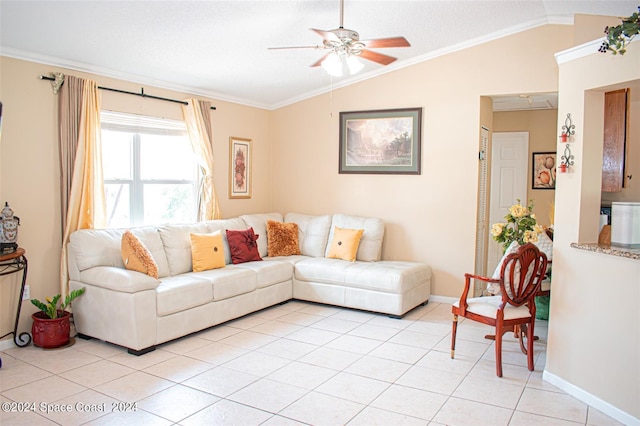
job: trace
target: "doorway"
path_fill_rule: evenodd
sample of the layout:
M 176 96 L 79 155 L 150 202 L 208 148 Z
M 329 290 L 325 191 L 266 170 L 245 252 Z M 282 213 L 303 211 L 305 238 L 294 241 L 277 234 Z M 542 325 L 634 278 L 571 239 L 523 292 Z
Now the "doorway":
M 489 224 L 487 232 L 489 232 L 486 265 L 487 274 L 492 274 L 502 256 L 502 246 L 494 241 L 490 233 L 491 224 L 502 222 L 510 207 L 519 199 L 523 203 L 527 204 L 527 186 L 529 147 L 529 132 L 493 132 L 492 137 L 490 182 L 491 186 L 489 197 Z

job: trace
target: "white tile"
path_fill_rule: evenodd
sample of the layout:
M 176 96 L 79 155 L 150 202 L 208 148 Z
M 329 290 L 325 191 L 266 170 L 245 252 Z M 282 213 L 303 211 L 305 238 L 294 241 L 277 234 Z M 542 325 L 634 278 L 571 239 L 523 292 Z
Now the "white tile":
M 456 355 L 454 359 L 451 358 L 450 353 L 431 350 L 415 364 L 417 365 L 438 370 L 448 371 L 461 374 L 466 374 L 472 370 L 477 361 L 475 359 L 460 355 Z
M 336 313 L 332 317 L 345 320 L 352 321 L 360 323 L 364 323 L 367 322 L 375 317 L 375 314 L 370 313 L 362 311 L 355 310 L 349 309 L 343 309 Z
M 32 346 L 28 346 L 24 348 L 14 348 L 7 350 L 8 354 L 16 358 L 29 363 L 41 369 L 57 374 L 94 362 L 101 360 L 102 358 L 77 349 L 72 346 L 67 348 L 47 350 Z
M 318 346 L 311 344 L 283 338 L 277 340 L 258 349 L 257 351 L 281 357 L 292 360 L 295 360 L 317 349 Z
M 397 329 L 403 329 L 407 327 L 415 321 L 411 319 L 403 318 L 391 318 L 385 315 L 377 315 L 366 323 L 372 325 L 387 327 Z
M 324 347 L 318 349 L 299 359 L 300 362 L 302 362 L 329 368 L 336 370 L 343 370 L 362 356 L 358 354 Z
M 24 402 L 49 403 L 79 393 L 87 389 L 85 387 L 65 379 L 58 376 L 50 376 L 43 379 L 10 389 L 2 392 L 3 396 L 18 402 Z
M 99 385 L 132 373 L 136 370 L 108 360 L 101 360 L 96 362 L 73 369 L 60 374 L 60 377 L 62 377 L 87 387 L 95 387 Z
M 315 388 L 328 380 L 332 377 L 337 374 L 336 370 L 300 362 L 292 362 L 267 376 L 267 378 L 273 380 L 295 386 L 310 390 Z
M 228 326 L 246 330 L 250 329 L 260 324 L 264 323 L 268 319 L 252 314 L 233 320 L 227 323 Z
M 241 332 L 241 329 L 235 327 L 231 327 L 227 325 L 217 325 L 219 326 L 212 327 L 206 330 L 197 333 L 197 337 L 213 341 L 219 341 L 234 334 Z
M 517 406 L 517 410 L 534 414 L 543 413 L 548 416 L 571 421 L 583 423 L 587 422 L 587 405 L 568 395 L 536 389 L 526 388 Z
M 93 339 L 86 341 L 83 345 L 78 345 L 78 349 L 85 352 L 98 356 L 102 358 L 110 358 L 114 356 L 126 353 L 126 349 L 120 346 L 115 345 L 102 341 Z
M 465 377 L 464 375 L 442 370 L 436 370 L 418 366 L 413 366 L 401 377 L 395 383 L 405 386 L 447 395 L 451 395 L 460 384 Z
M 312 324 L 309 326 L 311 327 L 334 332 L 339 333 L 346 333 L 352 330 L 360 325 L 359 323 L 353 321 L 349 321 L 331 317 L 328 317 Z
M 274 341 L 277 340 L 277 337 L 252 331 L 246 330 L 230 336 L 218 342 L 223 344 L 240 347 L 249 350 L 254 350 Z
M 225 397 L 260 379 L 260 377 L 234 370 L 221 366 L 207 371 L 183 382 L 182 384 L 220 397 Z
M 227 345 L 219 342 L 215 342 L 194 350 L 187 353 L 186 356 L 206 362 L 210 364 L 217 365 L 223 364 L 244 355 L 249 352 L 249 350 L 236 346 Z
M 299 311 L 289 313 L 278 318 L 279 321 L 301 326 L 308 326 L 325 318 L 324 316 L 303 313 Z
M 277 413 L 301 397 L 308 392 L 307 390 L 276 381 L 266 379 L 262 379 L 251 384 L 227 397 L 227 399 L 231 400 L 256 408 L 273 413 Z
M 508 425 L 513 411 L 505 408 L 480 403 L 457 398 L 450 398 L 433 419 L 434 422 L 453 426 L 495 426 Z
M 263 422 L 272 417 L 272 414 L 267 412 L 228 400 L 221 400 L 197 413 L 180 422 L 180 424 L 185 426 L 216 425 L 241 425 L 246 426 L 263 424 Z
M 315 392 L 311 392 L 293 403 L 283 410 L 280 415 L 306 423 L 319 426 L 326 425 L 340 425 L 345 424 L 363 409 L 363 405 L 331 396 Z
M 382 341 L 349 335 L 343 335 L 326 344 L 325 347 L 347 351 L 362 354 L 366 354 L 382 344 Z
M 496 368 L 495 361 L 491 361 L 479 360 L 468 375 L 472 377 L 482 378 L 487 380 L 491 380 L 502 383 L 507 383 L 521 386 L 527 384 L 530 377 L 533 372 L 529 371 L 526 367 L 502 363 L 503 377 L 496 376 Z
M 130 410 L 126 411 L 121 411 L 111 412 L 108 414 L 85 424 L 88 426 L 124 426 L 133 425 L 156 426 L 169 426 L 173 424 L 173 422 L 147 412 L 141 409 L 137 409 L 134 411 Z
M 285 337 L 305 327 L 302 326 L 283 322 L 275 320 L 277 321 L 269 321 L 252 328 L 251 331 L 274 336 L 279 337 Z
M 369 355 L 381 358 L 393 360 L 406 363 L 413 364 L 419 360 L 429 351 L 426 349 L 403 345 L 389 342 L 386 342 L 381 345 L 369 353 Z
M 213 365 L 209 363 L 185 356 L 178 356 L 154 365 L 143 370 L 144 372 L 175 382 L 181 382 L 213 368 Z
M 324 316 L 328 317 L 337 313 L 341 311 L 341 309 L 337 307 L 333 306 L 317 304 L 308 304 L 307 306 L 302 308 L 298 312 L 315 315 Z
M 140 356 L 133 355 L 126 352 L 123 353 L 110 358 L 109 360 L 137 370 L 141 370 L 150 366 L 167 360 L 176 356 L 176 354 L 159 349 Z
M 176 354 L 183 354 L 205 346 L 211 343 L 209 340 L 196 336 L 186 336 L 160 345 L 157 347 L 167 351 Z
M 271 418 L 265 422 L 260 425 L 262 426 L 305 426 L 305 424 L 297 421 L 280 416 L 276 415 Z
M 284 358 L 258 352 L 250 352 L 224 364 L 225 367 L 256 376 L 263 377 L 291 362 L 290 360 Z
M 409 325 L 405 330 L 410 331 L 421 333 L 430 334 L 437 336 L 443 337 L 451 333 L 452 327 L 446 324 L 429 322 L 421 319 Z
M 588 414 L 587 425 L 600 426 L 618 426 L 623 424 L 596 409 L 592 407 L 588 407 Z
M 307 343 L 318 345 L 324 345 L 337 338 L 341 336 L 341 334 L 329 331 L 317 329 L 306 327 L 287 336 L 288 340 L 289 339 L 300 341 Z
M 492 380 L 488 380 L 469 376 L 464 379 L 454 392 L 453 396 L 464 399 L 498 406 L 514 410 L 523 392 L 523 386 L 516 385 Z
M 444 339 L 443 337 L 434 335 L 407 330 L 402 330 L 388 341 L 390 342 L 426 349 L 431 349 Z M 446 341 L 450 344 L 450 340 Z
M 170 420 L 174 422 L 178 422 L 212 404 L 219 400 L 219 398 L 210 394 L 182 385 L 177 384 L 150 396 L 138 402 L 138 406 L 146 411 L 151 412 L 159 416 Z
M 117 379 L 99 386 L 95 388 L 95 390 L 125 402 L 133 403 L 165 389 L 175 384 L 168 380 L 164 379 L 139 371 Z
M 367 407 L 348 423 L 348 426 L 387 426 L 392 425 L 415 426 L 425 426 L 430 423 L 423 419 L 416 418 L 401 414 L 383 410 L 372 407 Z
M 51 376 L 51 373 L 24 362 L 11 356 L 3 354 L 2 357 L 2 368 L 0 368 L 0 392 L 23 385 Z
M 577 423 L 546 416 L 516 411 L 513 415 L 509 424 L 511 426 L 572 426 L 581 425 L 584 423 Z
M 405 373 L 411 366 L 410 364 L 403 363 L 396 361 L 374 357 L 367 355 L 357 360 L 346 368 L 343 371 L 363 376 L 392 383 Z
M 55 426 L 59 424 L 42 416 L 37 412 L 33 411 L 26 412 L 22 411 L 7 412 L 0 410 L 0 423 L 4 426 Z
M 391 385 L 389 383 L 361 376 L 342 372 L 336 375 L 315 389 L 314 391 L 334 396 L 342 399 L 351 401 L 366 405 L 382 393 L 386 389 Z
M 262 318 L 269 320 L 273 320 L 278 318 L 291 312 L 290 310 L 286 309 L 279 305 L 277 305 L 272 307 L 261 310 L 253 314 L 255 317 Z
M 373 325 L 368 324 L 363 324 L 349 332 L 350 335 L 362 337 L 377 340 L 384 341 L 388 340 L 399 332 L 399 330 L 394 328 L 385 327 Z
M 80 425 L 103 416 L 111 412 L 117 400 L 92 390 L 85 390 L 83 392 L 51 402 L 47 406 L 47 410 L 40 410 L 40 414 L 61 425 L 70 426 Z M 57 407 L 66 407 L 65 410 L 57 410 Z M 53 408 L 49 411 L 49 407 Z
M 370 406 L 426 420 L 432 419 L 448 398 L 447 396 L 440 394 L 406 387 L 397 385 L 392 385 L 386 391 L 370 404 Z
M 464 340 L 459 337 L 456 339 L 455 354 L 458 355 L 462 355 L 477 359 L 483 358 L 482 357 L 490 347 L 494 350 L 490 343 L 493 341 L 485 340 L 480 342 L 469 340 Z M 433 349 L 443 352 L 450 352 L 451 348 L 451 335 L 449 335 L 439 341 L 439 343 Z

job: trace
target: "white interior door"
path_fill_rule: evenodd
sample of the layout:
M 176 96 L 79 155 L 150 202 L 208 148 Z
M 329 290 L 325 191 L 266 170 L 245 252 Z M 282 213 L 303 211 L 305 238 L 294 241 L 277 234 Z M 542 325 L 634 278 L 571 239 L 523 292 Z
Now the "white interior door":
M 523 205 L 527 205 L 528 147 L 529 132 L 494 132 L 492 136 L 491 161 L 490 202 L 489 225 L 487 230 L 489 237 L 487 264 L 487 274 L 491 276 L 502 256 L 502 246 L 493 240 L 491 234 L 491 225 L 497 222 L 504 222 L 504 217 L 508 212 L 509 208 L 520 199 Z

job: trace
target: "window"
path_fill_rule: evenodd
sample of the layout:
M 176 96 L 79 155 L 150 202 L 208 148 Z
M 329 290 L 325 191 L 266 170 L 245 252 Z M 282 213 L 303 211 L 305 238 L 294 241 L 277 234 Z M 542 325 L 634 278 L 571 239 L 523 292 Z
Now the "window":
M 198 168 L 188 136 L 184 122 L 120 113 L 103 111 L 101 115 L 103 164 L 105 191 L 107 210 L 107 227 L 113 228 L 181 222 L 193 222 L 196 217 Z

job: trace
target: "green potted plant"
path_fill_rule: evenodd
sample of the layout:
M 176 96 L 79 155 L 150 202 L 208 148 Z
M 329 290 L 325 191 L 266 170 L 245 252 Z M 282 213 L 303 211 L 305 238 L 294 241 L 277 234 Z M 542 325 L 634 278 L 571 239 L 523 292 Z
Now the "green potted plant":
M 71 292 L 66 296 L 63 303 L 61 303 L 61 295 L 58 294 L 52 298 L 46 297 L 46 304 L 36 299 L 31 300 L 32 304 L 41 310 L 33 314 L 32 334 L 34 345 L 47 349 L 63 346 L 69 343 L 70 337 L 70 314 L 66 309 L 73 300 L 82 295 L 85 291 L 85 287 Z
M 608 51 L 615 55 L 619 53 L 621 55 L 625 54 L 627 45 L 640 33 L 640 5 L 637 10 L 639 11 L 626 18 L 621 18 L 622 22 L 620 25 L 611 27 L 607 26 L 604 31 L 606 36 L 605 39 L 599 49 L 600 52 L 605 53 Z

